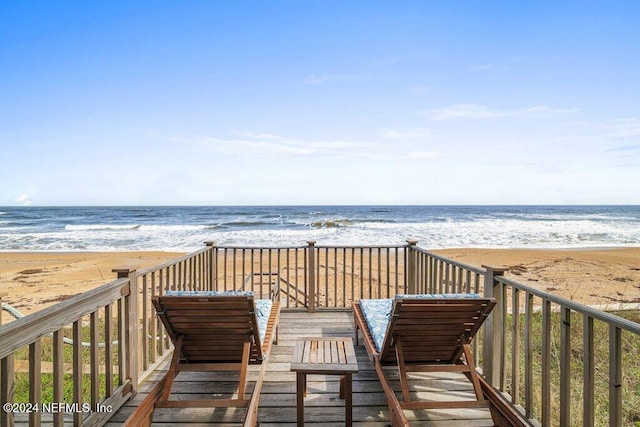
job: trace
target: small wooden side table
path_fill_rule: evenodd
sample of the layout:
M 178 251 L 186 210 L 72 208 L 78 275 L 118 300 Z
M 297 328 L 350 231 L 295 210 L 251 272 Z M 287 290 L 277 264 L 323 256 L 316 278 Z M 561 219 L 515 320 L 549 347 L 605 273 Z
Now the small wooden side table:
M 352 426 L 352 374 L 358 372 L 358 367 L 354 348 L 351 337 L 323 337 L 319 338 L 303 338 L 296 343 L 290 370 L 297 372 L 297 426 L 304 426 L 304 398 L 306 394 L 306 376 L 310 374 L 333 375 L 340 375 L 340 398 L 345 400 L 346 426 Z

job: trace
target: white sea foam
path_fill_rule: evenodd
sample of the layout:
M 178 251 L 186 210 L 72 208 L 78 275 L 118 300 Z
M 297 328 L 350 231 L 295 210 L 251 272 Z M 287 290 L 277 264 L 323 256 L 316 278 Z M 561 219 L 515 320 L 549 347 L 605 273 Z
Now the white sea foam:
M 409 239 L 417 239 L 422 247 L 435 249 L 452 247 L 557 248 L 640 246 L 640 215 L 637 208 L 603 210 L 598 208 L 548 209 L 535 207 L 507 209 L 480 207 L 331 207 L 312 209 L 279 207 L 207 208 L 176 208 L 129 209 L 77 208 L 47 212 L 27 209 L 9 213 L 0 224 L 0 250 L 49 250 L 54 251 L 77 250 L 103 251 L 116 250 L 168 250 L 186 252 L 201 248 L 204 241 L 215 240 L 218 245 L 298 247 L 313 239 L 319 245 L 402 245 Z

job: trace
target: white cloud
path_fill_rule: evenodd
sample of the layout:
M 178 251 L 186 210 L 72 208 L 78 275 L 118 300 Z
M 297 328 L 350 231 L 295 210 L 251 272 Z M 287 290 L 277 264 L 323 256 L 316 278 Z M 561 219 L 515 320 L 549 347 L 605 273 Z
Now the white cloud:
M 15 199 L 15 202 L 23 206 L 29 206 L 33 203 L 29 195 L 25 194 L 22 195 Z
M 411 159 L 417 160 L 422 159 L 432 159 L 440 157 L 440 153 L 439 152 L 419 151 L 417 152 L 411 152 L 407 154 L 406 158 Z
M 607 132 L 608 136 L 615 138 L 620 138 L 624 139 L 631 138 L 636 138 L 640 137 L 640 120 L 632 118 L 628 119 L 618 119 L 599 125 L 600 128 Z
M 392 139 L 427 139 L 431 137 L 431 133 L 430 129 L 424 128 L 411 128 L 409 129 L 386 129 L 382 130 L 382 134 L 385 138 Z
M 339 81 L 352 80 L 361 78 L 361 76 L 352 74 L 333 74 L 329 75 L 309 75 L 305 80 L 305 84 L 314 85 L 322 84 L 327 83 Z
M 203 137 L 192 140 L 192 142 L 208 150 L 230 154 L 255 155 L 284 155 L 305 156 L 317 154 L 361 156 L 366 156 L 370 150 L 378 145 L 373 143 L 363 143 L 345 140 L 325 141 L 311 141 L 294 139 L 267 133 L 237 132 L 238 138 L 229 139 L 214 137 Z
M 430 120 L 441 121 L 463 118 L 480 119 L 495 119 L 509 117 L 548 118 L 579 112 L 577 108 L 563 109 L 554 108 L 546 106 L 534 106 L 517 109 L 508 110 L 502 109 L 494 109 L 483 105 L 475 104 L 456 104 L 448 106 L 429 110 L 425 113 Z

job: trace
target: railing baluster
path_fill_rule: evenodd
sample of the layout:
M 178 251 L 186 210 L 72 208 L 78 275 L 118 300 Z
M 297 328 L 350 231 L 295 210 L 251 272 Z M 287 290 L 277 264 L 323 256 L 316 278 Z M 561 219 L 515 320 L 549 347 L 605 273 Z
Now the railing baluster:
M 347 297 L 343 291 L 340 291 L 340 276 L 338 268 L 339 263 L 338 262 L 339 259 L 342 260 L 341 255 L 341 251 L 337 247 L 332 249 L 334 254 L 333 271 L 334 284 L 335 294 L 335 301 L 333 305 L 336 308 L 341 307 L 345 307 Z
M 279 247 L 277 250 L 277 264 L 276 281 L 275 286 L 278 287 L 280 286 L 281 264 L 281 250 Z M 270 283 L 270 292 L 271 294 L 274 290 L 275 291 L 273 283 Z M 279 301 L 280 297 L 278 294 L 278 299 Z
M 117 326 L 118 344 L 117 348 L 118 362 L 118 385 L 123 385 L 126 379 L 125 366 L 125 350 L 129 350 L 128 349 L 125 344 L 125 302 L 124 298 L 118 300 L 117 319 L 118 328 Z
M 39 339 L 29 345 L 29 401 L 38 404 L 42 401 L 42 380 L 42 368 L 41 364 L 42 356 L 41 354 L 42 350 L 41 340 Z M 41 425 L 41 415 L 40 411 L 31 411 L 29 414 L 29 426 L 38 427 Z
M 560 349 L 560 425 L 570 425 L 571 420 L 570 415 L 570 389 L 571 361 L 571 311 L 567 308 L 562 308 L 561 313 L 561 326 Z
M 225 291 L 229 290 L 227 282 L 227 278 L 228 272 L 227 273 L 228 266 L 227 268 L 228 262 L 228 249 L 224 248 L 223 259 L 223 287 L 224 291 Z M 232 283 L 232 290 L 234 289 Z
M 14 355 L 12 354 L 5 357 L 0 360 L 0 401 L 10 403 L 14 402 L 15 371 L 14 366 Z M 0 410 L 0 425 L 5 426 L 12 426 L 14 421 L 13 413 L 9 411 Z
M 99 353 L 98 340 L 99 336 L 98 313 L 93 311 L 90 315 L 90 370 L 91 368 L 90 377 L 90 384 L 91 390 L 90 395 L 92 408 L 96 408 L 99 401 L 99 387 Z
M 583 318 L 583 375 L 584 379 L 583 388 L 583 427 L 590 427 L 594 425 L 594 406 L 595 386 L 594 375 L 595 371 L 594 358 L 594 318 L 584 313 Z
M 350 274 L 351 280 L 351 293 L 353 300 L 354 302 L 362 297 L 360 295 L 356 296 L 355 293 L 355 248 L 351 248 L 351 276 Z
M 360 248 L 360 257 L 359 261 L 360 265 L 360 298 L 365 298 L 369 297 L 370 299 L 370 296 L 365 296 L 364 291 L 364 248 Z
M 499 367 L 500 383 L 500 390 L 506 390 L 506 348 L 507 326 L 506 321 L 508 313 L 507 293 L 507 289 L 505 285 L 501 283 L 498 284 L 498 289 L 500 293 L 500 305 L 498 309 L 500 309 L 502 313 L 501 317 L 502 321 L 499 326 L 500 330 L 500 363 Z
M 512 294 L 512 355 L 512 381 L 511 388 L 512 402 L 515 404 L 519 404 L 520 400 L 520 315 L 519 298 L 520 290 L 515 289 Z
M 400 252 L 399 254 L 400 249 L 399 248 L 395 248 L 394 267 L 395 282 L 394 291 L 394 295 L 399 293 L 399 262 Z
M 142 336 L 140 337 L 142 349 L 142 368 L 144 372 L 148 369 L 150 357 L 149 356 L 149 340 L 147 336 L 149 332 L 149 319 L 153 319 L 153 314 L 150 302 L 148 299 L 148 279 L 146 273 L 142 278 Z
M 242 286 L 244 289 L 244 284 L 246 280 L 247 277 L 246 272 L 246 250 L 244 247 L 241 252 L 241 262 L 242 266 L 241 279 Z
M 533 295 L 527 292 L 525 296 L 525 348 L 525 413 L 527 418 L 533 418 L 533 345 L 532 341 L 533 309 Z
M 551 425 L 551 317 L 551 303 L 547 299 L 543 299 L 542 304 L 542 352 L 541 356 L 542 360 L 541 384 L 542 390 L 542 408 L 541 423 L 543 427 Z
M 622 426 L 622 348 L 621 329 L 610 324 L 609 329 L 609 426 L 613 427 Z
M 81 344 L 82 340 L 82 327 L 81 320 L 73 322 L 73 347 L 72 351 L 73 369 L 72 368 L 73 374 L 72 386 L 73 394 L 73 402 L 82 405 L 83 401 L 83 383 L 82 379 L 83 375 L 82 370 L 82 348 Z M 76 411 L 73 415 L 74 426 L 82 426 L 83 417 L 81 411 Z M 129 351 L 133 351 L 133 349 L 128 349 Z
M 390 250 L 386 248 L 385 252 L 386 274 L 386 298 L 390 298 L 391 297 L 390 293 L 391 287 L 391 281 L 390 260 Z
M 53 395 L 53 402 L 63 402 L 64 364 L 63 337 L 63 330 L 56 330 L 53 334 L 52 340 L 53 384 L 52 397 Z M 59 427 L 63 426 L 63 415 L 62 411 L 57 411 L 52 414 L 54 427 Z M 106 377 L 106 384 L 107 396 L 112 396 L 112 387 L 109 386 L 113 379 L 109 376 Z M 106 363 L 110 363 L 111 359 L 106 357 Z
M 381 248 L 377 248 L 377 277 L 378 285 L 377 294 L 377 298 L 382 298 L 382 278 L 381 257 Z
M 105 392 L 107 397 L 112 396 L 113 394 L 113 374 L 114 376 L 113 367 L 113 343 L 112 345 L 113 338 L 112 325 L 113 327 L 112 310 L 112 305 L 108 304 L 104 310 L 105 334 L 104 332 L 105 340 Z M 57 347 L 56 337 L 54 335 L 54 352 Z M 155 361 L 155 352 L 152 352 L 151 355 L 153 360 Z M 62 347 L 60 347 L 60 355 L 62 355 Z M 60 337 L 60 346 L 62 345 L 62 341 Z M 54 397 L 54 401 L 61 401 L 55 399 Z
M 240 289 L 237 283 L 237 268 L 236 261 L 237 249 L 232 247 L 231 252 L 231 289 L 234 290 Z M 241 287 L 244 279 L 245 278 L 241 278 L 240 283 Z
M 308 241 L 308 246 L 305 253 L 307 259 L 305 263 L 305 278 L 308 289 L 307 296 L 307 303 L 309 312 L 315 312 L 316 306 L 316 282 L 315 263 L 316 257 L 314 245 L 315 245 L 315 241 Z
M 342 306 L 347 308 L 347 248 L 342 248 Z M 352 302 L 353 300 L 353 295 L 350 295 Z M 336 277 L 338 273 L 336 270 Z M 338 266 L 336 263 L 336 269 Z

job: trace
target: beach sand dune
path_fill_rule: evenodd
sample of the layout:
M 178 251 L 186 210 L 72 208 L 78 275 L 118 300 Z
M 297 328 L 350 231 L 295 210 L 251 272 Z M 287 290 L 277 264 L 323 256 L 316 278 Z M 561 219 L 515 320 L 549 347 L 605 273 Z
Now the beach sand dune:
M 640 248 L 591 249 L 579 250 L 472 249 L 435 250 L 434 252 L 457 261 L 474 266 L 488 265 L 498 267 L 505 266 L 509 267 L 508 277 L 525 284 L 580 302 L 593 305 L 626 302 L 640 303 Z M 144 268 L 160 264 L 179 257 L 184 254 L 165 252 L 79 252 L 73 253 L 5 252 L 0 254 L 0 291 L 8 294 L 2 299 L 24 314 L 32 313 L 77 294 L 116 279 L 113 268 L 128 266 Z M 3 323 L 13 320 L 8 313 L 3 312 Z
M 444 256 L 466 264 L 475 265 L 506 266 L 510 268 L 507 277 L 524 284 L 583 303 L 593 305 L 626 302 L 640 303 L 640 248 L 615 248 L 613 249 L 546 250 L 512 249 L 451 249 L 434 251 Z
M 178 257 L 183 254 L 166 252 L 106 252 L 102 253 L 84 252 L 65 253 L 51 252 L 46 253 L 34 252 L 1 252 L 0 257 L 0 291 L 8 295 L 2 299 L 24 314 L 35 312 L 70 297 L 114 280 L 116 276 L 111 269 L 126 266 L 134 266 L 141 268 L 153 266 Z M 6 312 L 3 312 L 3 323 L 14 319 Z

